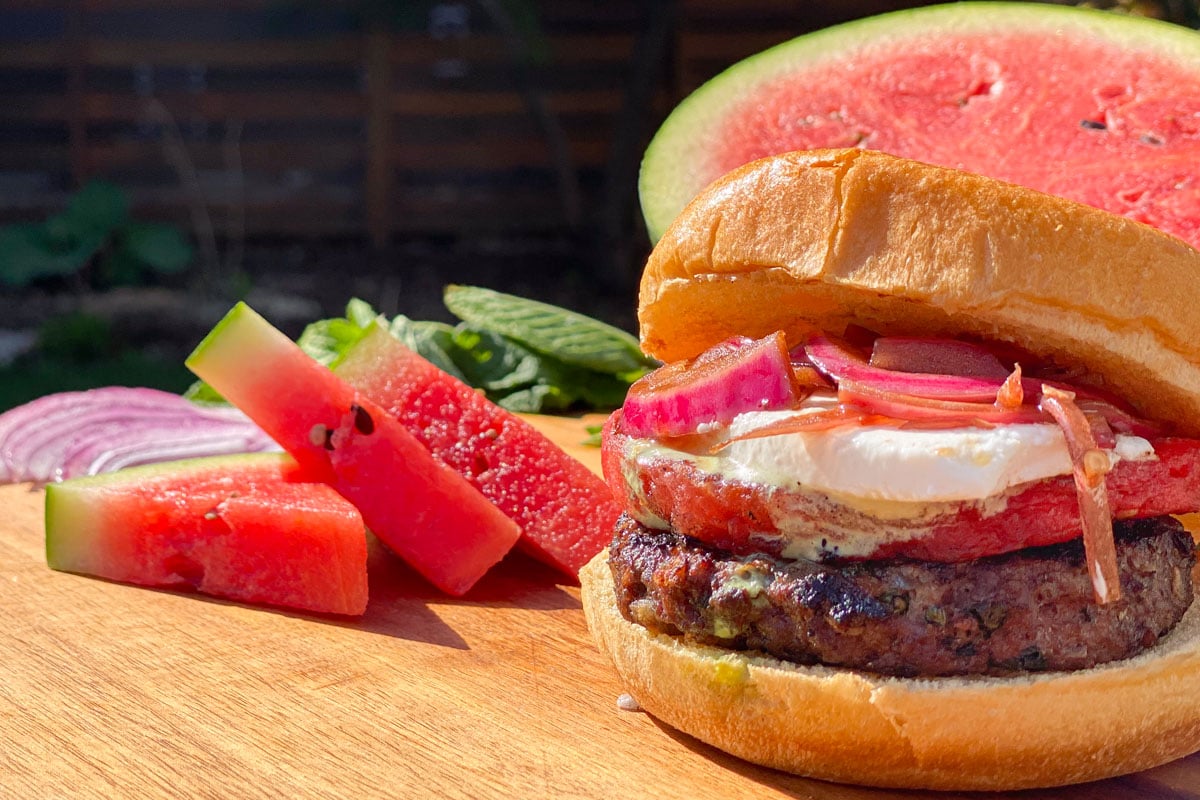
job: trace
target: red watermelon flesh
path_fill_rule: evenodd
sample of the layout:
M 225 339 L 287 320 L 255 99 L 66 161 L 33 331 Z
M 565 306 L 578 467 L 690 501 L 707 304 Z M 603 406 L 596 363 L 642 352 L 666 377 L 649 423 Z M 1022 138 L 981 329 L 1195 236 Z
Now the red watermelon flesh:
M 204 458 L 145 466 L 46 486 L 46 560 L 51 568 L 147 586 L 194 589 L 202 593 L 241 601 L 345 615 L 362 615 L 367 605 L 366 537 L 360 513 L 326 484 L 310 482 L 291 458 L 278 453 Z
M 643 206 L 656 238 L 687 200 L 717 176 L 750 160 L 789 150 L 831 147 L 863 147 L 987 175 L 1079 201 L 1145 222 L 1198 246 L 1200 238 L 1200 33 L 1166 23 L 1081 9 L 1029 4 L 963 4 L 893 13 L 805 36 L 743 61 L 696 92 L 667 121 L 648 150 L 642 177 Z M 691 166 L 671 166 L 673 159 L 686 159 Z
M 393 415 L 436 457 L 453 468 L 522 528 L 521 548 L 575 578 L 579 569 L 609 542 L 620 509 L 603 480 L 521 419 L 487 400 L 482 394 L 444 372 L 401 343 L 384 328 L 376 325 L 352 348 L 335 368 L 335 373 Z
M 462 477 L 436 459 L 397 421 L 306 353 L 242 302 L 237 304 L 188 358 L 187 365 L 269 434 L 311 474 L 319 476 L 359 509 L 369 530 L 437 587 L 453 595 L 462 595 L 514 546 L 521 530 Z

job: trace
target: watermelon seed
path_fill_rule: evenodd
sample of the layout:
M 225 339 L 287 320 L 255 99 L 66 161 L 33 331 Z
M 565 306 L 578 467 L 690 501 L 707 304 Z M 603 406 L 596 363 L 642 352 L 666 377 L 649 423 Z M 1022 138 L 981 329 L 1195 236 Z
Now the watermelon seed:
M 323 447 L 326 443 L 328 439 L 328 429 L 322 424 L 318 423 L 310 429 L 309 440 L 312 445 L 316 447 Z
M 1139 141 L 1144 144 L 1156 146 L 1162 146 L 1166 142 L 1160 137 L 1151 133 L 1145 133 L 1139 136 Z
M 364 435 L 369 435 L 373 432 L 375 428 L 373 420 L 368 412 L 363 408 L 356 404 L 351 404 L 351 410 L 354 415 L 354 428 Z
M 1107 126 L 1104 122 L 1096 120 L 1082 119 L 1079 124 L 1082 128 L 1094 130 L 1106 130 Z

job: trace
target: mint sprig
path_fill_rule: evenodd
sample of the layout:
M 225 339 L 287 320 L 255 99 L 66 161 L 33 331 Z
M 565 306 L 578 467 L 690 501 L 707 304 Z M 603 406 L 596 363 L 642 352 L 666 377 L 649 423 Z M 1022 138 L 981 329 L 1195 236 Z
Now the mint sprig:
M 449 285 L 444 294 L 446 305 L 462 322 L 458 325 L 411 319 L 402 315 L 384 323 L 395 337 L 441 369 L 484 393 L 490 400 L 513 412 L 538 412 L 576 410 L 607 410 L 621 405 L 630 383 L 654 367 L 655 363 L 642 354 L 633 335 L 591 317 L 556 306 L 478 287 Z M 300 348 L 324 365 L 335 366 L 379 316 L 369 303 L 355 297 L 348 303 L 345 316 L 317 321 L 308 325 L 297 340 Z M 199 402 L 221 402 L 221 398 L 204 383 L 196 383 L 185 395 Z

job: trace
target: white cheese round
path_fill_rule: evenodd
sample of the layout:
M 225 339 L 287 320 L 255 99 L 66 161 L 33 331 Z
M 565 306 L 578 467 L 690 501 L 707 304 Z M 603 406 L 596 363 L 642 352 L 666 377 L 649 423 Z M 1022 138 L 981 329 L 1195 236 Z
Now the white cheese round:
M 1056 424 L 1002 424 L 993 428 L 969 427 L 942 430 L 904 429 L 887 426 L 846 426 L 820 431 L 792 433 L 736 441 L 726 447 L 715 460 L 702 464 L 732 478 L 774 485 L 797 486 L 839 497 L 871 501 L 922 503 L 985 500 L 1020 484 L 1071 473 L 1072 467 L 1064 435 Z M 729 428 L 732 439 L 795 412 L 752 412 L 739 416 Z M 1111 460 L 1153 458 L 1153 447 L 1143 438 L 1120 435 Z

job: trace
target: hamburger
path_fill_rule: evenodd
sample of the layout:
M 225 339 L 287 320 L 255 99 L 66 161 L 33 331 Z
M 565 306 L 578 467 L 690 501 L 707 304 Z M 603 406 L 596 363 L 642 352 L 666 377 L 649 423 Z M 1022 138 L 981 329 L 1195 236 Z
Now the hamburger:
M 1196 544 L 1175 516 L 1200 510 L 1200 315 L 1195 314 L 1200 251 L 1138 222 L 992 179 L 867 150 L 793 152 L 748 164 L 713 183 L 680 214 L 650 254 L 640 285 L 639 318 L 642 348 L 664 365 L 634 385 L 603 431 L 604 476 L 625 508 L 610 545 L 581 572 L 583 608 L 594 637 L 641 708 L 687 734 L 751 762 L 825 780 L 887 787 L 989 790 L 1060 786 L 1142 770 L 1200 750 L 1200 612 L 1192 605 Z

